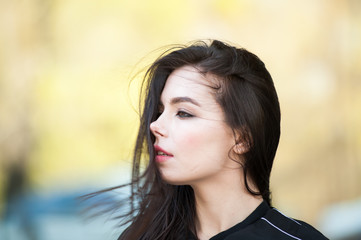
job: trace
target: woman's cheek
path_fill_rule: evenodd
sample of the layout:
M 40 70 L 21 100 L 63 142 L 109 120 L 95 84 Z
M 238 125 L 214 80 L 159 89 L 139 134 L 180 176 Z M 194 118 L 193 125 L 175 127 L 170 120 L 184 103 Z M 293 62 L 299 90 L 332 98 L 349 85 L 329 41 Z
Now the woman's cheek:
M 192 148 L 193 147 L 200 143 L 199 141 L 199 137 L 193 134 L 188 134 L 190 135 L 186 135 L 183 139 L 183 143 L 188 146 Z
M 190 153 L 192 152 L 194 155 L 198 152 L 197 151 L 202 149 L 202 144 L 204 144 L 205 133 L 203 132 L 195 131 L 198 129 L 196 128 L 195 128 L 191 131 L 183 132 L 182 136 L 179 138 L 180 144 L 184 150 Z
M 207 138 L 207 133 L 201 124 L 191 124 L 193 125 L 181 126 L 176 130 L 175 144 L 176 143 L 178 147 L 181 147 L 183 151 L 192 152 L 196 154 L 195 150 L 200 150 L 202 145 L 204 144 L 208 137 Z

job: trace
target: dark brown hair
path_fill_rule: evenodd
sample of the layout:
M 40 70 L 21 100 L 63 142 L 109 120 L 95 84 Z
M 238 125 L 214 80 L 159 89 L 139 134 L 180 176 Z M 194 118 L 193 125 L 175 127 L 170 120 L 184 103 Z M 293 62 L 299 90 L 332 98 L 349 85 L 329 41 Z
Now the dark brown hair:
M 177 186 L 168 184 L 162 180 L 154 161 L 155 155 L 153 144 L 155 139 L 150 130 L 150 123 L 156 120 L 158 115 L 158 108 L 161 94 L 168 77 L 174 70 L 187 65 L 196 67 L 200 72 L 214 74 L 220 81 L 215 97 L 224 112 L 227 124 L 243 139 L 239 139 L 247 144 L 249 149 L 243 156 L 240 169 L 242 169 L 247 190 L 254 195 L 260 195 L 267 203 L 271 204 L 269 185 L 270 174 L 280 135 L 280 111 L 278 99 L 273 81 L 263 62 L 255 55 L 242 48 L 237 48 L 216 40 L 208 42 L 198 41 L 190 45 L 170 49 L 158 58 L 150 67 L 146 73 L 142 87 L 145 94 L 143 109 L 140 120 L 140 125 L 134 153 L 132 174 L 130 203 L 131 207 L 128 213 L 124 215 L 124 223 L 131 223 L 118 239 L 125 240 L 147 239 L 152 240 L 187 239 L 187 234 L 196 235 L 195 222 L 195 200 L 193 190 L 190 186 L 185 185 Z M 145 171 L 141 172 L 140 167 L 144 163 L 146 167 Z M 249 178 L 257 189 L 250 188 Z

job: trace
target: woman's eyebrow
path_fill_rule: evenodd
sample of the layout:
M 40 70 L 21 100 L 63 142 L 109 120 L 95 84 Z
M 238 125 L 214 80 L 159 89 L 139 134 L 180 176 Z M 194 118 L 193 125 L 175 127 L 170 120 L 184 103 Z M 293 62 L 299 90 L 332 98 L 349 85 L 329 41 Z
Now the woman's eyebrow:
M 172 98 L 170 102 L 170 103 L 174 105 L 175 104 L 183 102 L 188 102 L 193 104 L 199 107 L 201 106 L 197 101 L 191 98 L 187 97 L 174 97 L 176 98 Z

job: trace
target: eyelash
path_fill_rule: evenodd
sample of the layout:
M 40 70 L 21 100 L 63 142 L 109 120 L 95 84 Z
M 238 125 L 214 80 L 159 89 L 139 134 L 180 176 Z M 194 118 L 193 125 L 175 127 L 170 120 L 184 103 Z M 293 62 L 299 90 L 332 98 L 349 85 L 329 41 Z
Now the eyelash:
M 177 116 L 181 118 L 190 118 L 194 116 L 184 111 L 178 111 L 176 115 Z
M 182 119 L 183 118 L 190 118 L 195 116 L 183 110 L 178 110 L 176 114 L 176 116 Z M 156 117 L 157 120 L 162 114 L 164 110 L 162 109 L 161 108 L 158 112 L 157 116 Z

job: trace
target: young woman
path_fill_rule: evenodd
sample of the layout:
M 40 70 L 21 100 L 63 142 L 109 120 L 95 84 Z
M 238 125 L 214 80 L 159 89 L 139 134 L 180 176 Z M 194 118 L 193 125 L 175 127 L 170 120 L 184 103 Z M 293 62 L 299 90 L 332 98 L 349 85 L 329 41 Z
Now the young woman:
M 134 155 L 132 189 L 132 209 L 125 217 L 130 224 L 120 236 L 120 240 L 200 240 L 273 239 L 281 240 L 304 239 L 326 239 L 322 234 L 308 224 L 285 216 L 271 206 L 269 183 L 270 174 L 280 135 L 280 111 L 278 99 L 272 79 L 264 64 L 258 57 L 244 49 L 234 47 L 218 41 L 198 42 L 191 45 L 169 50 L 155 61 L 147 71 L 143 86 L 146 93 Z M 144 171 L 139 170 L 143 164 L 147 167 Z

